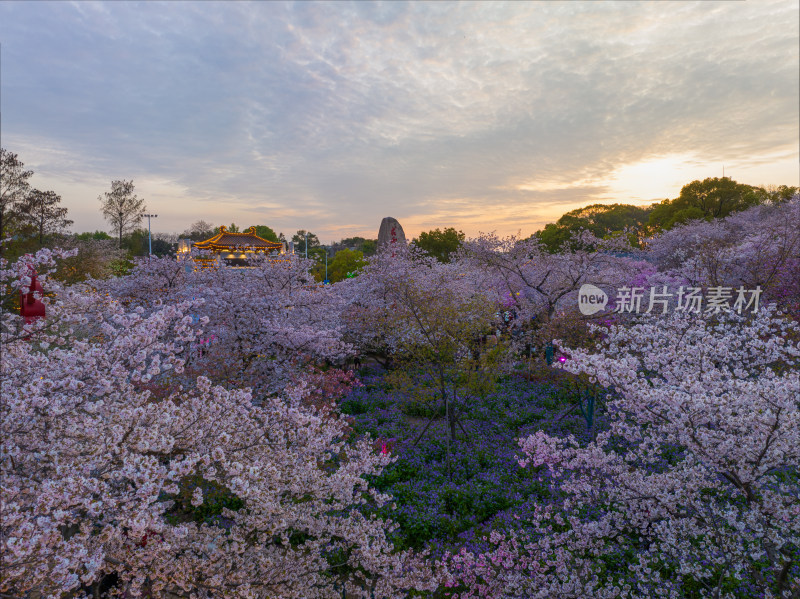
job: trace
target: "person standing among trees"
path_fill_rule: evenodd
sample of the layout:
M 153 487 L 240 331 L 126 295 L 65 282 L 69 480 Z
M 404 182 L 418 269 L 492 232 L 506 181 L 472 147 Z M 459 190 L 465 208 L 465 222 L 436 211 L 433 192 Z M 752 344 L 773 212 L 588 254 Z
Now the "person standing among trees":
M 138 198 L 134 193 L 134 181 L 114 180 L 111 185 L 111 191 L 98 196 L 104 216 L 118 233 L 119 247 L 121 247 L 123 234 L 134 230 L 141 221 L 146 210 L 143 198 Z

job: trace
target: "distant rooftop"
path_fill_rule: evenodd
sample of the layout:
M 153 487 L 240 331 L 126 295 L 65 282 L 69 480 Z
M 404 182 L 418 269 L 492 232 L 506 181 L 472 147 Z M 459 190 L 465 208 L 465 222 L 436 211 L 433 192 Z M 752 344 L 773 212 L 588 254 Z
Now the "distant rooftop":
M 235 248 L 246 249 L 253 251 L 268 251 L 273 250 L 282 251 L 283 244 L 277 242 L 273 242 L 262 238 L 257 235 L 255 227 L 251 227 L 242 233 L 236 233 L 227 231 L 225 226 L 220 226 L 218 234 L 204 241 L 194 243 L 193 247 L 202 250 L 222 251 L 227 250 L 231 250 Z

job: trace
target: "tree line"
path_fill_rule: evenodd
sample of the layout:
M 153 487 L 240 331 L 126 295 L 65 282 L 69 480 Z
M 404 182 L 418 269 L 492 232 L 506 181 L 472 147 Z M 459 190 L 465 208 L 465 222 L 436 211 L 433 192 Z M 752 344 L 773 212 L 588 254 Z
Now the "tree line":
M 598 237 L 627 236 L 632 247 L 640 247 L 645 239 L 649 239 L 662 232 L 694 220 L 713 221 L 758 205 L 775 204 L 787 201 L 798 193 L 798 187 L 784 185 L 760 187 L 739 183 L 729 177 L 715 178 L 693 181 L 682 188 L 678 197 L 654 203 L 649 206 L 638 206 L 626 204 L 593 204 L 567 212 L 555 222 L 547 225 L 534 235 L 552 252 L 557 252 L 575 239 L 575 234 L 587 231 Z
M 26 170 L 17 155 L 0 148 L 0 252 L 5 245 L 8 238 L 35 241 L 41 248 L 47 236 L 63 231 L 73 223 L 67 216 L 67 209 L 60 206 L 61 197 L 53 191 L 44 191 L 31 187 L 29 180 L 33 174 L 33 170 Z
M 760 187 L 739 183 L 728 177 L 694 180 L 682 188 L 678 197 L 643 206 L 619 203 L 590 205 L 572 210 L 532 235 L 551 252 L 559 252 L 574 243 L 585 230 L 598 238 L 626 236 L 632 248 L 637 248 L 659 233 L 694 220 L 713 221 L 755 206 L 785 202 L 799 192 L 797 187 L 784 185 Z M 155 233 L 150 244 L 147 229 L 140 228 L 147 208 L 144 200 L 136 195 L 133 180 L 112 180 L 110 190 L 98 196 L 101 211 L 115 234 L 115 238 L 103 231 L 76 233 L 68 243 L 80 248 L 80 257 L 75 263 L 84 263 L 90 275 L 127 273 L 133 256 L 147 255 L 151 246 L 153 255 L 162 256 L 174 254 L 178 237 L 200 242 L 219 232 L 219 227 L 204 220 L 197 220 L 181 234 Z M 0 148 L 1 165 L 0 178 L 0 253 L 13 249 L 11 257 L 43 247 L 56 238 L 63 248 L 66 231 L 73 221 L 67 218 L 67 208 L 60 205 L 61 197 L 54 191 L 43 191 L 30 186 L 33 170 L 26 169 L 16 154 Z M 256 234 L 270 241 L 293 244 L 294 251 L 315 260 L 314 274 L 318 281 L 338 282 L 357 273 L 377 250 L 377 240 L 357 236 L 342 239 L 326 247 L 322 246 L 317 235 L 302 228 L 289 238 L 264 224 L 255 225 Z M 419 250 L 442 263 L 447 263 L 464 242 L 465 233 L 452 227 L 438 228 L 420 233 L 412 242 Z M 232 232 L 245 231 L 232 222 L 226 229 Z M 116 251 L 111 250 L 111 242 L 116 238 Z

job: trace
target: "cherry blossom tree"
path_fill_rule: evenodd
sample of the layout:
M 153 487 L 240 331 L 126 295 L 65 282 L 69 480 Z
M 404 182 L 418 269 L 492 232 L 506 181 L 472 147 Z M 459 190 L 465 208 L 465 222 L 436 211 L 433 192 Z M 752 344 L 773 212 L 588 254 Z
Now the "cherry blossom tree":
M 523 467 L 547 468 L 558 485 L 559 501 L 539 506 L 532 522 L 517 533 L 494 536 L 495 550 L 479 556 L 465 551 L 450 558 L 451 578 L 448 584 L 462 596 L 603 597 L 796 597 L 800 591 L 800 496 L 799 490 L 800 438 L 800 331 L 797 324 L 764 311 L 749 320 L 734 316 L 712 320 L 677 314 L 627 327 L 611 327 L 596 354 L 574 349 L 564 368 L 589 375 L 601 385 L 613 386 L 617 393 L 609 402 L 612 426 L 583 448 L 572 438 L 553 438 L 541 432 L 520 440 Z
M 230 381 L 252 387 L 257 395 L 279 391 L 298 369 L 308 369 L 312 363 L 343 364 L 352 353 L 352 347 L 342 340 L 341 297 L 330 288 L 318 285 L 310 273 L 314 261 L 294 256 L 282 257 L 255 256 L 249 259 L 247 268 L 206 267 L 195 269 L 194 256 L 139 259 L 129 276 L 109 281 L 95 282 L 96 288 L 127 304 L 151 310 L 170 302 L 198 299 L 204 300 L 192 312 L 194 319 L 204 317 L 208 319 L 201 345 L 203 355 L 193 354 L 186 365 L 194 371 L 204 372 L 217 381 Z
M 511 326 L 520 334 L 514 337 L 522 344 L 543 344 L 554 338 L 559 331 L 574 331 L 579 321 L 586 322 L 577 311 L 577 292 L 583 284 L 589 283 L 604 289 L 611 295 L 614 288 L 622 286 L 648 266 L 619 252 L 631 249 L 624 239 L 601 240 L 584 230 L 558 253 L 550 253 L 538 239 L 501 238 L 493 234 L 485 235 L 465 243 L 457 262 L 461 267 L 483 272 L 486 280 L 507 302 L 508 308 L 513 310 L 516 316 Z
M 793 288 L 795 262 L 800 254 L 800 196 L 782 203 L 756 206 L 745 211 L 732 214 L 726 218 L 709 222 L 701 220 L 687 223 L 662 234 L 648 243 L 648 257 L 660 271 L 684 278 L 693 285 L 704 287 L 724 286 L 733 288 L 762 289 L 767 300 L 778 301 L 784 308 L 796 305 L 800 300 Z
M 352 347 L 343 341 L 338 294 L 328 287 L 317 284 L 310 272 L 314 261 L 293 256 L 277 260 L 266 257 L 257 257 L 251 260 L 249 269 L 218 268 L 199 271 L 194 282 L 187 290 L 205 300 L 197 313 L 210 319 L 206 332 L 215 338 L 203 357 L 193 367 L 219 372 L 222 378 L 235 380 L 253 387 L 260 392 L 276 392 L 299 369 L 306 369 L 313 364 L 343 364 L 352 353 Z
M 45 597 L 100 595 L 102 588 L 117 596 L 184 597 L 322 597 L 359 596 L 404 597 L 409 588 L 431 589 L 437 580 L 421 560 L 407 553 L 394 553 L 385 536 L 391 525 L 362 515 L 357 507 L 364 503 L 380 506 L 388 498 L 368 488 L 364 476 L 378 474 L 393 458 L 374 449 L 369 439 L 349 439 L 347 422 L 336 414 L 308 407 L 303 399 L 318 387 L 308 381 L 288 387 L 282 396 L 263 397 L 256 406 L 249 390 L 227 389 L 188 374 L 184 366 L 207 320 L 191 318 L 203 305 L 203 298 L 152 308 L 130 308 L 110 297 L 93 293 L 89 288 L 63 289 L 49 284 L 48 318 L 23 327 L 14 313 L 3 313 L 0 424 L 2 431 L 2 500 L 0 592 L 5 596 L 23 597 L 34 591 Z M 14 283 L 28 266 L 2 264 L 6 287 L 30 285 L 30 277 Z M 55 261 L 54 254 L 45 251 L 27 259 L 43 271 Z M 210 495 L 227 498 L 220 510 L 208 504 Z M 197 513 L 212 514 L 198 521 Z
M 459 385 L 478 368 L 476 354 L 480 337 L 491 330 L 500 299 L 488 290 L 474 274 L 458 264 L 441 262 L 420 249 L 403 246 L 378 252 L 351 287 L 362 291 L 357 294 L 360 299 L 354 318 L 362 321 L 355 325 L 362 331 L 370 331 L 385 342 L 398 364 L 407 366 L 405 372 L 432 377 L 436 382 L 439 397 L 447 415 L 451 441 L 456 437 L 457 413 L 460 407 L 462 395 Z M 417 387 L 420 381 L 413 381 L 410 387 Z
M 88 283 L 99 292 L 108 294 L 131 308 L 140 307 L 149 310 L 168 303 L 193 297 L 187 291 L 187 287 L 193 284 L 196 278 L 194 274 L 195 268 L 191 254 L 180 254 L 176 257 L 134 257 L 134 266 L 126 276 L 105 280 L 94 279 Z

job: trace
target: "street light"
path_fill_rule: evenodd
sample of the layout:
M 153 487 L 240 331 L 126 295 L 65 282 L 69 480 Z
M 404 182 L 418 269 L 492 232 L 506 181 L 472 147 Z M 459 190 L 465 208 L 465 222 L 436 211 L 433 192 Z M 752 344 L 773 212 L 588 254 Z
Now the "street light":
M 149 252 L 148 259 L 152 255 L 152 251 L 151 228 L 151 218 L 155 218 L 159 215 L 155 214 L 144 214 L 143 216 L 148 217 L 148 238 Z
M 304 235 L 305 239 L 305 258 L 308 259 L 308 234 L 306 231 Z

